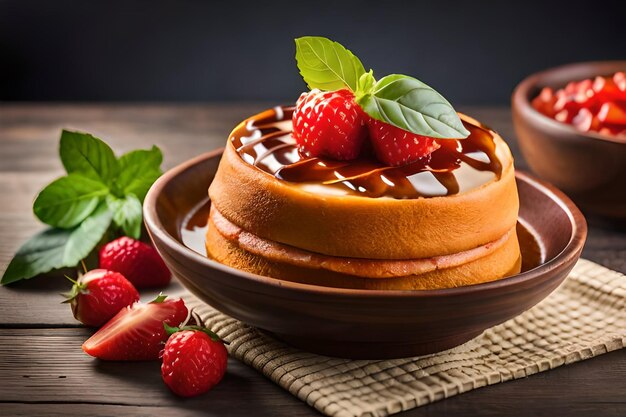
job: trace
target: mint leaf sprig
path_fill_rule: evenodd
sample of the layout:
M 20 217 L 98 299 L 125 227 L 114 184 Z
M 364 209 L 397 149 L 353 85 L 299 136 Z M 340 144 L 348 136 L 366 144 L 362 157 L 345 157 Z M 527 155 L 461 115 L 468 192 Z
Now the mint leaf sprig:
M 359 78 L 365 71 L 363 65 L 360 60 L 340 44 L 325 38 L 308 36 L 296 39 L 296 58 L 298 67 L 303 78 L 311 89 L 316 88 L 323 90 L 336 90 L 347 87 L 355 92 Z
M 34 202 L 33 211 L 37 218 L 51 227 L 36 235 L 23 244 L 9 264 L 1 280 L 2 285 L 37 276 L 55 269 L 75 266 L 89 255 L 105 237 L 125 235 L 138 239 L 141 235 L 142 213 L 142 203 L 149 188 L 161 174 L 162 152 L 155 146 L 148 150 L 135 150 L 116 158 L 112 149 L 103 141 L 89 134 L 62 130 L 59 153 L 67 175 L 52 182 L 41 191 Z
M 440 94 L 430 86 L 412 77 L 396 74 L 386 76 L 377 81 L 374 77 L 372 71 L 366 72 L 362 63 L 353 53 L 338 43 L 322 37 L 312 37 L 308 36 L 296 39 L 296 60 L 301 75 L 309 87 L 327 91 L 348 88 L 355 94 L 357 104 L 371 117 L 415 134 L 442 139 L 462 139 L 467 137 L 470 133 L 463 125 L 458 115 L 450 103 Z

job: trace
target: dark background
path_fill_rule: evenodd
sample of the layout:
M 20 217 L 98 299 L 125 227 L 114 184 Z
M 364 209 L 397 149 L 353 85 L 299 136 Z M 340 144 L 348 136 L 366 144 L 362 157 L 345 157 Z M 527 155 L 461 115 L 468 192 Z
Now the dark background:
M 228 1 L 40 1 L 0 0 L 0 100 L 163 101 L 196 101 L 243 100 L 292 101 L 305 87 L 295 67 L 293 38 L 304 35 L 323 35 L 338 41 L 353 51 L 378 77 L 390 73 L 410 74 L 433 86 L 454 102 L 462 104 L 507 104 L 513 88 L 526 74 L 555 65 L 583 60 L 626 59 L 626 0 L 606 1 L 404 1 L 288 1 L 256 2 Z

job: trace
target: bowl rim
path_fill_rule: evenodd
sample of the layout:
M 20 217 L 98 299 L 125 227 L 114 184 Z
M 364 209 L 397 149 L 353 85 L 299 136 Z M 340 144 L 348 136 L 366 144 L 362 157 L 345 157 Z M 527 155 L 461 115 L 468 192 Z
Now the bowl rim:
M 596 132 L 584 132 L 577 129 L 573 126 L 569 124 L 560 122 L 545 115 L 536 110 L 531 104 L 529 95 L 532 89 L 536 88 L 542 78 L 571 70 L 598 67 L 613 67 L 616 69 L 623 68 L 626 72 L 626 60 L 605 60 L 603 61 L 590 61 L 571 63 L 545 69 L 529 75 L 522 80 L 514 89 L 511 102 L 513 108 L 517 107 L 520 112 L 527 117 L 532 119 L 542 127 L 548 130 L 552 130 L 556 134 L 562 134 L 575 135 L 579 137 L 589 138 L 601 141 L 626 145 L 626 140 L 600 134 Z M 579 81 L 577 80 L 568 80 L 571 81 Z
M 572 233 L 564 249 L 553 258 L 533 269 L 503 279 L 460 287 L 428 290 L 375 290 L 338 288 L 299 283 L 250 273 L 217 262 L 191 249 L 167 232 L 156 211 L 156 201 L 168 183 L 177 176 L 196 165 L 221 156 L 223 147 L 197 156 L 167 171 L 152 185 L 145 198 L 143 211 L 145 224 L 153 240 L 153 235 L 157 236 L 167 247 L 185 258 L 190 258 L 210 269 L 216 269 L 222 272 L 235 275 L 244 280 L 303 293 L 344 297 L 387 298 L 385 297 L 402 298 L 454 296 L 493 290 L 534 280 L 563 265 L 568 265 L 580 255 L 587 235 L 587 226 L 585 218 L 573 202 L 563 193 L 555 187 L 528 174 L 516 171 L 516 178 L 529 183 L 558 204 L 566 212 L 572 228 Z

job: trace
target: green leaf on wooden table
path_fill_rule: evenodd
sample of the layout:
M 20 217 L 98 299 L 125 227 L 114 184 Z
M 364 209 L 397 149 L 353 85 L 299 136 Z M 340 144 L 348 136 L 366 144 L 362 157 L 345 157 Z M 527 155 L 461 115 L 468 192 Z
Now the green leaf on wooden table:
M 374 118 L 419 135 L 445 139 L 453 138 L 457 139 L 466 138 L 470 132 L 464 127 L 459 117 L 449 102 L 436 91 L 424 83 L 414 78 L 403 75 L 394 74 L 384 77 L 371 87 L 371 91 L 357 92 L 356 100 L 365 112 Z
M 103 141 L 87 133 L 75 132 L 63 130 L 60 141 L 60 156 L 63 164 L 68 174 L 77 173 L 110 186 L 119 172 L 119 164 L 111 148 Z
M 90 215 L 96 208 L 101 199 L 109 193 L 107 186 L 102 183 L 83 176 L 79 174 L 73 173 L 55 180 L 42 190 L 34 202 L 33 209 L 36 216 L 43 222 L 53 227 L 66 228 L 74 227 Z
M 107 196 L 107 204 L 109 209 L 113 215 L 113 220 L 114 224 L 122 229 L 125 235 L 129 236 L 136 239 L 139 239 L 141 233 L 142 215 L 142 202 L 133 194 L 129 194 L 122 198 L 118 198 L 112 195 Z
M 54 228 L 48 229 L 36 235 L 27 241 L 18 251 L 9 264 L 1 280 L 2 286 L 24 279 L 28 279 L 55 269 L 75 266 L 93 250 L 103 237 L 111 222 L 111 215 L 105 204 L 101 204 L 90 217 L 86 219 L 78 226 L 72 229 L 62 229 Z
M 323 37 L 307 36 L 295 39 L 297 65 L 304 80 L 311 89 L 316 88 L 323 90 L 336 90 L 347 87 L 356 92 L 358 79 L 366 71 L 358 58 L 340 44 Z
M 163 158 L 161 150 L 157 146 L 153 146 L 150 150 L 137 150 L 126 153 L 119 158 L 120 173 L 115 182 L 115 188 L 118 195 L 123 195 L 134 194 L 142 203 L 147 192 L 156 179 L 162 174 L 161 165 Z

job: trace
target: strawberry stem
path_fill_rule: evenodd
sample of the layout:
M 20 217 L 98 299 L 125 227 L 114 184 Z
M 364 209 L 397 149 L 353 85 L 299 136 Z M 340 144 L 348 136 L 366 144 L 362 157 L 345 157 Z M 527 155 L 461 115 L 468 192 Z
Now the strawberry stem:
M 82 260 L 80 262 L 83 268 L 83 272 L 86 274 L 88 271 L 88 270 L 84 261 L 84 259 L 80 259 Z
M 163 294 L 161 291 L 158 296 L 153 300 L 149 303 L 162 303 L 168 296 Z
M 168 336 L 170 336 L 175 333 L 181 330 L 181 328 L 177 327 L 170 326 L 165 322 L 163 322 L 163 325 L 166 332 Z
M 78 282 L 67 275 L 65 275 L 63 276 L 75 285 L 79 285 Z
M 165 330 L 169 337 L 170 336 L 177 332 L 182 331 L 200 331 L 208 335 L 212 340 L 216 342 L 220 342 L 226 345 L 230 343 L 222 339 L 214 332 L 207 328 L 203 326 L 198 326 L 194 325 L 190 326 L 175 327 L 169 326 L 166 322 L 162 322 Z
M 64 275 L 66 279 L 73 283 L 72 289 L 67 293 L 63 293 L 60 295 L 66 298 L 62 303 L 68 303 L 72 301 L 74 299 L 83 291 L 87 288 L 86 284 L 79 283 L 79 282 L 66 275 Z

